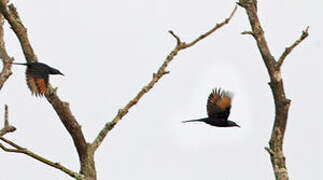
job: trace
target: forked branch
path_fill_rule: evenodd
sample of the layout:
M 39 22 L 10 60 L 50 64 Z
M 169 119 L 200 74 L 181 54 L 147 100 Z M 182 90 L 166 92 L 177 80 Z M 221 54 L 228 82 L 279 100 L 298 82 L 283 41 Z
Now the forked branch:
M 167 69 L 168 64 L 172 61 L 179 51 L 185 49 L 194 45 L 201 40 L 205 38 L 224 25 L 229 23 L 229 22 L 233 16 L 237 9 L 236 5 L 234 9 L 232 12 L 229 17 L 224 20 L 224 21 L 217 25 L 207 32 L 201 35 L 190 43 L 186 43 L 182 41 L 181 40 L 173 31 L 169 31 L 169 32 L 176 40 L 177 44 L 175 48 L 171 51 L 162 64 L 156 73 L 153 73 L 153 76 L 151 81 L 139 91 L 137 95 L 132 99 L 129 102 L 125 107 L 119 110 L 117 114 L 111 122 L 106 123 L 102 130 L 99 133 L 91 145 L 94 152 L 97 149 L 104 139 L 109 131 L 113 129 L 116 124 L 126 115 L 131 107 L 138 103 L 138 102 L 142 97 L 145 94 L 151 90 L 154 86 L 159 80 L 161 78 L 166 74 L 169 72 L 165 70 Z
M 46 97 L 48 101 L 52 106 L 58 115 L 61 121 L 71 136 L 79 156 L 81 167 L 81 173 L 88 172 L 93 172 L 91 171 L 87 171 L 89 158 L 89 153 L 87 144 L 80 126 L 73 115 L 69 107 L 68 103 L 63 101 L 58 97 L 54 88 L 49 84 L 49 91 Z M 15 33 L 20 42 L 22 48 L 27 62 L 36 62 L 38 61 L 37 57 L 34 52 L 28 37 L 27 31 L 22 22 L 16 9 L 12 3 L 7 8 L 7 0 L 0 0 L 0 11 L 2 15 L 3 15 L 10 25 L 12 29 Z M 91 175 L 94 177 L 96 175 Z
M 13 132 L 17 129 L 13 126 L 9 124 L 8 115 L 8 107 L 9 106 L 5 105 L 4 122 L 4 126 L 1 130 L 0 128 L 0 137 L 1 137 L 8 133 Z
M 282 67 L 280 66 L 284 63 L 283 62 L 287 56 L 292 50 L 306 38 L 309 34 L 308 31 L 309 27 L 308 25 L 304 31 L 302 31 L 302 34 L 300 38 L 294 42 L 291 46 L 287 47 L 283 53 L 280 57 L 277 64 L 278 67 Z
M 281 66 L 284 60 L 289 53 L 301 42 L 308 36 L 308 28 L 304 31 L 300 39 L 295 42 L 292 46 L 288 47 L 277 62 L 274 57 L 270 51 L 267 43 L 265 37 L 264 32 L 258 17 L 257 12 L 257 0 L 239 0 L 238 4 L 244 8 L 248 16 L 252 31 L 246 31 L 241 34 L 249 34 L 253 36 L 256 41 L 257 45 L 267 69 L 270 79 L 269 84 L 273 94 L 275 105 L 275 119 L 269 144 L 270 147 L 265 148 L 270 155 L 271 161 L 275 176 L 277 180 L 289 180 L 284 154 L 283 153 L 283 142 L 287 123 L 288 115 L 289 108 L 291 100 L 288 99 L 285 94 L 283 80 L 281 74 Z
M 189 43 L 182 42 L 178 36 L 177 36 L 171 30 L 170 33 L 177 39 L 177 45 L 166 58 L 160 68 L 154 73 L 151 81 L 139 91 L 137 95 L 123 108 L 119 110 L 117 114 L 112 121 L 107 123 L 99 133 L 95 140 L 90 144 L 87 143 L 80 126 L 73 115 L 67 102 L 62 102 L 57 95 L 55 90 L 49 85 L 49 93 L 45 96 L 57 113 L 61 121 L 72 137 L 75 146 L 79 155 L 81 167 L 80 173 L 76 173 L 62 166 L 58 163 L 55 163 L 37 155 L 26 149 L 4 138 L 0 139 L 15 148 L 8 148 L 1 144 L 0 147 L 4 150 L 10 152 L 22 153 L 32 157 L 40 161 L 63 171 L 76 179 L 96 179 L 96 173 L 94 163 L 94 153 L 108 133 L 128 112 L 130 108 L 134 106 L 143 96 L 145 94 L 150 91 L 159 80 L 161 78 L 169 72 L 166 69 L 168 65 L 173 59 L 179 51 L 192 46 L 201 40 L 205 38 L 230 21 L 237 9 L 237 5 L 230 16 L 221 23 L 218 24 L 209 31 L 201 35 L 193 41 Z M 27 62 L 36 62 L 37 58 L 29 41 L 27 31 L 22 22 L 16 9 L 12 4 L 7 7 L 7 0 L 0 0 L 0 11 L 8 21 L 20 42 Z
M 0 143 L 0 148 L 5 151 L 7 152 L 20 153 L 24 154 L 32 158 L 48 165 L 58 169 L 64 172 L 72 177 L 76 179 L 80 180 L 84 179 L 82 175 L 67 168 L 60 164 L 61 163 L 51 161 L 41 156 L 36 154 L 21 146 L 3 137 L 0 137 L 0 141 L 1 140 L 6 143 L 13 147 L 14 148 L 8 148 L 4 146 L 4 145 Z
M 83 179 L 82 178 L 82 176 L 78 173 L 74 172 L 63 166 L 59 163 L 55 162 L 53 162 L 41 156 L 36 154 L 21 146 L 3 137 L 3 135 L 7 134 L 7 133 L 15 131 L 16 129 L 15 127 L 10 125 L 9 122 L 8 107 L 9 106 L 5 105 L 4 126 L 0 131 L 0 140 L 13 147 L 14 148 L 9 148 L 0 143 L 0 148 L 4 151 L 9 152 L 26 154 L 28 156 L 39 161 L 48 165 L 54 167 L 79 180 Z

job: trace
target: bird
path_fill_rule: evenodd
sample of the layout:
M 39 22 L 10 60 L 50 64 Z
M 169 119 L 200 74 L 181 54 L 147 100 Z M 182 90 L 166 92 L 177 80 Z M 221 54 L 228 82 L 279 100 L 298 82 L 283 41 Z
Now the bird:
M 190 122 L 203 122 L 208 124 L 212 126 L 221 127 L 240 127 L 239 125 L 234 122 L 230 120 L 228 120 L 228 116 L 230 115 L 231 105 L 231 100 L 234 94 L 229 91 L 221 90 L 221 88 L 214 88 L 210 94 L 207 101 L 207 113 L 208 117 L 204 118 L 182 121 L 183 123 Z
M 28 88 L 31 90 L 32 95 L 39 96 L 43 96 L 43 95 L 48 93 L 49 74 L 59 75 L 63 75 L 64 76 L 65 75 L 58 70 L 47 65 L 43 63 L 37 62 L 17 63 L 12 62 L 14 63 L 11 64 L 18 65 L 22 65 L 27 66 L 26 71 L 26 79 Z

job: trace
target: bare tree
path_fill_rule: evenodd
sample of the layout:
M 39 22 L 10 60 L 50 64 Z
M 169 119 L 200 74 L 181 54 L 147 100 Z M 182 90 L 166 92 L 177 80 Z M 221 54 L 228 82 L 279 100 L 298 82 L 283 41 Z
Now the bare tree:
M 150 91 L 159 80 L 161 78 L 169 72 L 166 69 L 169 63 L 172 61 L 179 51 L 186 49 L 193 46 L 201 40 L 205 38 L 229 22 L 238 8 L 236 6 L 230 16 L 222 22 L 216 25 L 210 30 L 204 34 L 201 35 L 191 42 L 187 43 L 183 42 L 172 30 L 168 32 L 175 38 L 177 43 L 175 47 L 166 58 L 156 73 L 154 73 L 150 82 L 142 88 L 134 98 L 130 100 L 126 106 L 120 109 L 112 121 L 106 123 L 93 142 L 87 142 L 82 131 L 81 127 L 69 107 L 69 103 L 62 101 L 58 96 L 56 92 L 56 88 L 52 88 L 49 84 L 49 91 L 45 96 L 56 112 L 59 118 L 72 138 L 79 157 L 80 165 L 80 171 L 78 172 L 72 170 L 56 162 L 47 159 L 41 156 L 36 154 L 25 148 L 3 137 L 6 133 L 13 132 L 15 128 L 9 125 L 8 116 L 8 109 L 6 105 L 5 127 L 0 131 L 1 135 L 0 140 L 1 140 L 12 147 L 10 149 L 2 144 L 0 146 L 4 151 L 24 154 L 50 166 L 57 168 L 72 177 L 79 180 L 97 180 L 95 165 L 94 154 L 106 136 L 115 126 L 141 98 L 145 94 Z M 0 0 L 0 12 L 8 22 L 19 40 L 27 62 L 37 62 L 38 60 L 29 41 L 26 29 L 23 24 L 16 9 L 13 4 L 7 5 L 8 1 Z M 10 70 L 13 59 L 8 57 L 5 51 L 3 40 L 3 33 L 2 29 L 3 19 L 2 17 L 1 31 L 0 44 L 1 56 L 4 66 L 0 79 L 0 88 L 12 72 Z
M 248 16 L 252 31 L 246 31 L 241 34 L 250 34 L 256 40 L 257 46 L 261 54 L 263 60 L 266 66 L 270 79 L 269 85 L 272 91 L 273 96 L 275 105 L 275 119 L 273 127 L 272 132 L 271 138 L 269 142 L 269 147 L 264 148 L 269 152 L 273 168 L 276 179 L 281 180 L 285 180 L 289 179 L 288 176 L 285 159 L 283 152 L 283 141 L 286 128 L 287 121 L 289 108 L 291 100 L 286 97 L 284 87 L 283 81 L 281 73 L 281 67 L 285 59 L 290 52 L 302 41 L 308 36 L 308 26 L 302 33 L 301 37 L 284 51 L 278 60 L 276 60 L 270 51 L 267 43 L 265 37 L 264 32 L 259 20 L 257 13 L 257 0 L 240 0 L 238 4 L 244 8 Z
M 128 104 L 119 110 L 115 117 L 102 128 L 93 142 L 87 142 L 84 136 L 80 126 L 69 107 L 69 103 L 62 101 L 58 96 L 55 88 L 50 87 L 49 92 L 45 96 L 56 112 L 59 118 L 71 136 L 78 154 L 80 163 L 80 171 L 76 172 L 56 162 L 50 160 L 34 153 L 27 149 L 3 137 L 6 134 L 15 131 L 15 127 L 9 124 L 8 107 L 5 106 L 4 126 L 0 131 L 0 140 L 12 147 L 10 148 L 0 143 L 0 148 L 7 152 L 22 153 L 50 166 L 54 167 L 64 172 L 75 179 L 84 180 L 96 180 L 96 173 L 94 155 L 96 151 L 106 136 L 115 126 L 142 97 L 145 94 L 150 91 L 159 80 L 165 75 L 169 73 L 166 69 L 169 63 L 172 61 L 179 51 L 193 46 L 201 40 L 205 38 L 229 22 L 236 11 L 237 5 L 228 18 L 215 26 L 210 30 L 189 43 L 184 42 L 172 31 L 168 31 L 177 41 L 175 48 L 171 51 L 157 71 L 153 75 L 151 80 L 139 91 L 135 97 L 130 100 Z M 278 60 L 276 60 L 270 51 L 265 38 L 264 32 L 257 14 L 257 0 L 239 0 L 238 4 L 246 10 L 252 30 L 242 32 L 242 34 L 250 35 L 255 39 L 270 78 L 269 84 L 273 95 L 275 106 L 275 118 L 269 145 L 266 149 L 270 155 L 271 161 L 276 179 L 281 180 L 288 180 L 288 173 L 283 152 L 283 143 L 291 100 L 286 97 L 281 72 L 281 67 L 286 58 L 296 46 L 302 42 L 308 35 L 308 26 L 302 33 L 299 39 L 294 42 L 291 46 L 287 47 Z M 7 5 L 8 1 L 4 0 L 0 0 L 0 11 L 3 16 L 0 16 L 0 57 L 4 66 L 0 74 L 0 90 L 11 74 L 11 63 L 14 59 L 8 56 L 3 38 L 3 28 L 4 18 L 8 21 L 20 42 L 22 48 L 27 62 L 36 62 L 38 60 L 29 41 L 26 29 L 21 20 L 16 9 L 13 4 Z

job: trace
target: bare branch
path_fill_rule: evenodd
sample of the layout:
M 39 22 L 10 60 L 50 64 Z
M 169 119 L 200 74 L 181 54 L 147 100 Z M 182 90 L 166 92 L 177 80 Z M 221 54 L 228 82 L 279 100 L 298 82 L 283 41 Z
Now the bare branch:
M 252 30 L 252 34 L 257 43 L 258 48 L 262 56 L 262 58 L 266 66 L 268 73 L 270 77 L 270 82 L 269 84 L 273 94 L 275 105 L 275 119 L 271 136 L 269 144 L 270 148 L 264 148 L 269 152 L 274 173 L 277 180 L 289 180 L 288 173 L 286 166 L 286 160 L 283 153 L 283 141 L 285 133 L 288 116 L 289 109 L 291 100 L 286 97 L 284 89 L 284 86 L 280 70 L 280 67 L 283 61 L 293 48 L 297 46 L 300 42 L 308 36 L 307 28 L 303 33 L 300 39 L 293 44 L 289 49 L 286 49 L 279 61 L 276 61 L 269 49 L 265 37 L 264 32 L 260 23 L 257 13 L 257 0 L 239 0 L 238 4 L 246 10 Z
M 85 140 L 85 138 L 81 129 L 81 127 L 73 115 L 69 107 L 69 103 L 61 101 L 54 91 L 51 91 L 53 93 L 46 94 L 46 97 L 56 112 L 59 117 L 61 121 L 72 137 L 75 146 L 79 155 L 80 160 L 81 164 L 84 163 L 84 159 L 86 159 L 87 153 L 87 144 Z M 53 90 L 53 88 L 49 88 L 51 89 Z
M 8 133 L 13 132 L 17 129 L 13 126 L 9 125 L 8 114 L 8 107 L 9 106 L 5 105 L 5 111 L 4 115 L 5 113 L 4 117 L 5 121 L 4 119 L 4 126 L 0 131 L 0 137 Z
M 277 180 L 287 180 L 289 179 L 287 171 L 285 159 L 286 159 L 283 153 L 282 145 L 283 143 L 283 135 L 280 128 L 276 125 L 275 127 L 276 122 L 275 120 L 271 138 L 269 143 L 270 147 L 268 152 L 269 152 L 273 168 L 275 176 Z
M 0 143 L 0 147 L 3 151 L 8 152 L 22 153 L 21 152 L 21 150 L 13 149 L 5 147 L 4 145 Z
M 81 165 L 80 173 L 87 177 L 93 177 L 90 179 L 96 179 L 96 173 L 94 163 L 94 157 L 93 159 L 94 152 L 103 140 L 106 135 L 128 111 L 133 106 L 140 100 L 142 96 L 146 93 L 157 83 L 160 78 L 169 72 L 165 70 L 167 66 L 177 53 L 181 50 L 192 46 L 229 22 L 238 7 L 235 7 L 231 15 L 222 23 L 217 25 L 209 31 L 190 43 L 186 44 L 178 39 L 173 35 L 177 40 L 178 46 L 175 47 L 167 57 L 162 65 L 153 76 L 152 80 L 122 109 L 120 109 L 118 113 L 112 121 L 106 124 L 97 137 L 90 146 L 87 144 L 80 126 L 73 115 L 67 102 L 61 101 L 57 95 L 55 90 L 49 84 L 49 93 L 45 96 L 55 110 L 65 127 L 71 135 L 79 156 Z M 37 58 L 29 41 L 27 34 L 27 30 L 24 26 L 15 7 L 11 4 L 8 9 L 4 0 L 0 0 L 0 10 L 8 22 L 18 38 L 22 47 L 27 62 L 38 62 Z
M 4 127 L 9 126 L 8 113 L 8 107 L 9 106 L 5 105 L 5 114 L 4 119 L 5 117 Z
M 254 35 L 252 31 L 244 31 L 240 33 L 243 35 L 252 35 L 254 38 Z
M 27 30 L 23 25 L 16 10 L 16 9 L 13 4 L 10 4 L 9 7 L 10 7 L 8 11 L 7 4 L 4 0 L 0 0 L 0 9 L 1 13 L 5 18 L 11 26 L 11 27 L 16 34 L 21 44 L 25 57 L 28 62 L 33 62 L 37 61 L 37 58 L 35 54 L 34 53 L 33 49 L 30 44 L 29 41 L 27 34 Z
M 236 5 L 234 8 L 234 9 L 228 18 L 227 18 L 222 22 L 220 24 L 216 24 L 216 26 L 212 28 L 212 29 L 205 33 L 201 35 L 196 39 L 190 43 L 186 44 L 185 48 L 191 47 L 192 46 L 198 42 L 211 34 L 215 31 L 220 28 L 224 25 L 229 23 L 236 11 L 238 6 Z
M 177 42 L 177 46 L 178 46 L 182 43 L 179 37 L 171 30 L 169 30 L 169 33 L 175 38 Z
M 309 33 L 308 34 L 309 27 L 308 25 L 304 31 L 302 31 L 302 33 L 301 37 L 297 40 L 289 47 L 287 47 L 279 59 L 277 64 L 278 68 L 280 68 L 288 54 L 290 54 L 291 51 L 306 38 L 308 37 Z
M 5 142 L 13 147 L 18 150 L 24 150 L 26 149 L 22 147 L 7 139 L 3 137 L 0 137 L 0 141 L 1 140 Z
M 270 147 L 265 147 L 265 149 L 270 155 L 274 155 L 274 151 L 269 148 Z
M 10 126 L 6 126 L 0 130 L 0 137 L 8 133 L 13 132 L 17 129 L 13 126 L 8 125 Z
M 236 5 L 233 11 L 228 18 L 223 21 L 222 23 L 218 24 L 213 28 L 207 32 L 201 35 L 197 38 L 191 42 L 187 44 L 186 43 L 181 41 L 180 39 L 173 31 L 169 31 L 170 34 L 176 39 L 177 43 L 176 47 L 171 51 L 162 64 L 156 73 L 153 73 L 153 77 L 151 81 L 139 91 L 139 93 L 131 100 L 129 102 L 125 107 L 119 110 L 117 114 L 111 122 L 106 123 L 102 130 L 99 133 L 91 145 L 94 152 L 97 149 L 104 139 L 109 131 L 113 129 L 116 124 L 126 115 L 131 107 L 138 103 L 138 102 L 142 97 L 145 93 L 149 92 L 149 90 L 153 88 L 160 78 L 169 72 L 166 69 L 169 63 L 170 63 L 180 50 L 185 49 L 192 46 L 198 42 L 211 34 L 215 31 L 220 28 L 224 25 L 229 23 L 229 22 L 233 16 L 237 9 Z
M 81 167 L 81 173 L 94 173 L 87 176 L 96 177 L 95 171 L 87 170 L 90 168 L 94 169 L 94 160 L 91 154 L 92 152 L 88 151 L 88 147 L 82 131 L 80 126 L 73 115 L 69 107 L 68 103 L 60 100 L 56 93 L 55 89 L 49 84 L 49 91 L 46 95 L 47 101 L 52 105 L 65 127 L 68 131 L 72 138 L 77 151 L 79 156 Z M 10 4 L 8 9 L 4 0 L 0 0 L 0 11 L 11 26 L 16 35 L 19 40 L 25 56 L 27 62 L 37 62 L 38 60 L 35 54 L 28 38 L 27 31 L 22 22 L 16 9 L 13 4 Z M 92 166 L 88 166 L 90 160 Z
M 79 153 L 86 150 L 86 143 L 85 139 L 81 130 L 81 126 L 79 125 L 69 109 L 69 103 L 61 101 L 54 91 L 54 89 L 49 86 L 49 92 L 46 96 L 47 100 L 51 103 L 58 115 L 67 129 L 70 133 L 73 139 Z M 27 32 L 20 19 L 15 7 L 11 3 L 9 10 L 4 6 L 3 1 L 0 1 L 0 8 L 1 12 L 9 22 L 21 43 L 21 45 L 24 51 L 27 62 L 32 62 L 37 61 L 37 57 L 34 53 L 28 38 Z
M 58 169 L 64 172 L 72 177 L 80 180 L 84 178 L 80 175 L 80 174 L 69 169 L 63 166 L 59 163 L 57 162 L 53 162 L 41 156 L 36 154 L 21 146 L 3 137 L 0 137 L 0 141 L 1 140 L 14 147 L 16 149 L 11 149 L 7 148 L 2 144 L 0 144 L 0 148 L 7 152 L 21 153 L 26 155 L 41 162 Z
M 9 57 L 6 51 L 4 39 L 4 31 L 3 29 L 4 19 L 3 15 L 0 14 L 0 57 L 2 60 L 3 67 L 1 72 L 0 73 L 0 90 L 1 90 L 3 86 L 6 81 L 10 76 L 12 74 L 11 67 L 11 63 L 12 63 L 14 59 Z
M 11 149 L 6 147 L 2 144 L 0 142 L 0 148 L 5 151 L 8 152 L 21 153 L 25 154 L 46 164 L 61 170 L 71 176 L 77 179 L 81 179 L 81 175 L 78 173 L 72 171 L 63 166 L 58 163 L 53 162 L 42 157 L 36 154 L 17 144 L 3 137 L 2 136 L 7 133 L 15 131 L 17 129 L 13 126 L 10 126 L 9 124 L 8 111 L 8 107 L 9 106 L 5 105 L 5 111 L 4 115 L 5 121 L 4 126 L 5 127 L 0 130 L 0 140 L 1 140 L 6 143 L 15 148 L 13 149 Z

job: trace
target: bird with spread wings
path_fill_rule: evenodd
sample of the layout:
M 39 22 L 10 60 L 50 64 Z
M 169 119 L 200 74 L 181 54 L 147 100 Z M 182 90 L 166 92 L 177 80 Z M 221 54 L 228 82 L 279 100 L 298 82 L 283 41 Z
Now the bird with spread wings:
M 190 122 L 203 122 L 213 126 L 222 127 L 240 127 L 239 125 L 232 121 L 228 120 L 228 116 L 230 115 L 231 105 L 231 103 L 233 95 L 231 92 L 215 88 L 212 91 L 208 98 L 207 103 L 207 113 L 208 117 L 204 118 L 191 120 L 183 121 L 183 123 Z
M 36 95 L 37 96 L 41 96 L 45 94 L 47 94 L 48 90 L 49 76 L 49 74 L 55 74 L 64 75 L 60 71 L 47 65 L 43 63 L 35 62 L 30 62 L 26 63 L 13 63 L 11 64 L 19 65 L 23 65 L 27 66 L 26 71 L 26 78 L 27 84 L 32 93 Z

